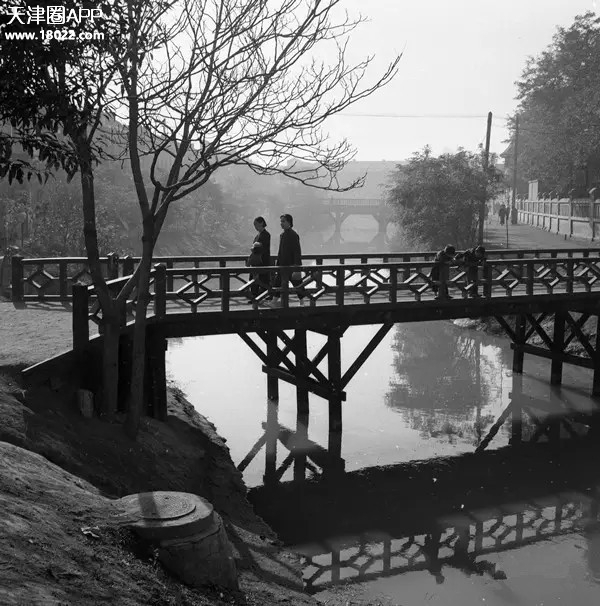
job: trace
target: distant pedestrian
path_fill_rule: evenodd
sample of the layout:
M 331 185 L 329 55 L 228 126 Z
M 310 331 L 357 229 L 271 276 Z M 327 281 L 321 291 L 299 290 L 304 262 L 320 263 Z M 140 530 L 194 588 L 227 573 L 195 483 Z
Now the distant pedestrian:
M 484 247 L 480 245 L 476 247 L 468 249 L 463 252 L 456 255 L 455 260 L 464 264 L 466 272 L 468 284 L 468 293 L 469 297 L 478 297 L 479 267 L 483 265 L 485 261 L 485 256 L 486 252 Z
M 498 213 L 500 225 L 504 225 L 505 219 L 508 219 L 508 212 L 507 207 L 506 207 L 503 202 L 499 208 Z
M 487 222 L 488 222 L 489 218 L 489 206 L 486 204 L 484 208 L 484 221 Z
M 263 292 L 269 288 L 269 273 L 260 271 L 257 269 L 264 266 L 263 247 L 260 242 L 254 242 L 251 249 L 251 253 L 247 260 L 247 265 L 255 270 L 250 272 L 250 277 L 253 282 L 250 288 L 251 293 L 254 299 L 262 292 Z M 257 303 L 254 300 L 253 303 Z
M 516 206 L 512 206 L 510 211 L 511 223 L 511 224 L 516 225 L 518 221 L 518 210 Z
M 436 298 L 452 298 L 448 293 L 447 283 L 449 272 L 449 266 L 454 260 L 456 251 L 454 245 L 447 245 L 444 249 L 436 253 L 434 260 L 435 265 L 431 269 L 430 277 L 433 281 L 432 285 L 432 289 L 436 296 Z M 444 281 L 444 284 L 440 285 L 440 281 Z M 441 280 L 443 276 L 444 280 Z
M 280 216 L 280 224 L 283 231 L 280 236 L 280 242 L 276 266 L 282 267 L 297 266 L 302 265 L 300 240 L 299 236 L 293 228 L 293 217 L 289 214 L 284 214 Z M 302 277 L 300 271 L 295 271 L 290 275 L 289 280 L 295 288 L 299 287 L 302 281 Z M 282 272 L 278 270 L 275 280 L 274 286 L 278 289 L 282 287 Z M 280 292 L 276 292 L 273 296 L 274 297 L 273 306 L 280 306 Z M 302 306 L 304 303 L 304 298 L 305 294 L 301 288 L 296 291 Z

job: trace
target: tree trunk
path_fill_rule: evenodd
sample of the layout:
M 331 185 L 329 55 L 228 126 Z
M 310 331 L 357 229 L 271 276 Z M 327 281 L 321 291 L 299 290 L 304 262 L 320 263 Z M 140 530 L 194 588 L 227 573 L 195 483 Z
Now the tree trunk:
M 133 342 L 131 387 L 126 422 L 126 434 L 134 440 L 138 432 L 144 404 L 144 382 L 146 351 L 146 314 L 149 302 L 149 283 L 153 250 L 152 225 L 152 218 L 150 215 L 150 226 L 145 218 L 144 223 L 143 250 L 139 269 L 138 290 Z
M 109 418 L 113 418 L 117 411 L 118 403 L 119 363 L 119 354 L 120 324 L 118 316 L 116 318 L 104 316 L 103 354 L 102 367 L 102 413 Z
M 71 137 L 75 144 L 80 162 L 80 168 L 84 225 L 84 236 L 89 268 L 99 301 L 105 324 L 102 371 L 103 388 L 102 413 L 110 417 L 116 412 L 118 403 L 118 343 L 119 319 L 116 302 L 112 299 L 102 273 L 99 251 L 96 226 L 94 182 L 90 148 L 85 129 Z

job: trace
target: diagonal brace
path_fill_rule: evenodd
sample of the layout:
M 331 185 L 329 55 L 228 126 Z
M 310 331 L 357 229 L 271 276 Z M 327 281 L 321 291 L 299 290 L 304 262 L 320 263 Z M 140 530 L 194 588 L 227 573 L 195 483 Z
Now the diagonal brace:
M 341 388 L 344 389 L 349 382 L 359 370 L 390 330 L 393 326 L 393 323 L 384 323 L 361 353 L 343 376 L 341 380 Z

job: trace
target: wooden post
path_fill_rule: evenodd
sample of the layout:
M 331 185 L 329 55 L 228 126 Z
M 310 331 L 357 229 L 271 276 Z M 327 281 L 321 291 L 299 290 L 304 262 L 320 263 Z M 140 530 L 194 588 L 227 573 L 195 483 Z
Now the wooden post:
M 230 274 L 224 269 L 220 275 L 221 302 L 221 308 L 222 312 L 228 312 L 230 308 Z
M 594 362 L 593 380 L 592 395 L 594 397 L 600 397 L 600 315 L 597 315 L 595 351 Z
M 135 265 L 133 257 L 130 255 L 128 255 L 123 258 L 123 276 L 129 276 L 133 274 L 135 270 Z
M 23 256 L 19 255 L 14 255 L 11 260 L 12 266 L 11 288 L 12 302 L 24 302 L 24 284 L 23 277 L 24 279 Z
M 60 300 L 64 301 L 68 300 L 69 296 L 68 287 L 67 266 L 67 262 L 60 260 L 59 263 L 59 292 Z
M 569 258 L 566 262 L 567 278 L 566 287 L 566 291 L 569 295 L 573 293 L 574 281 L 574 262 L 572 258 Z
M 551 378 L 550 383 L 553 385 L 557 385 L 562 383 L 562 376 L 564 349 L 564 344 L 565 324 L 566 320 L 565 316 L 566 312 L 560 312 L 556 311 L 554 315 L 554 330 L 552 351 L 553 355 L 551 365 Z
M 389 272 L 390 270 L 389 284 L 390 288 L 389 295 L 389 302 L 394 304 L 397 303 L 398 276 L 397 266 L 391 266 Z
M 319 290 L 323 288 L 323 275 L 322 271 L 318 271 L 314 273 L 316 283 Z M 323 264 L 323 257 L 316 257 L 316 266 L 322 266 Z
M 151 373 L 153 406 L 154 417 L 163 422 L 167 420 L 167 392 L 166 369 L 166 351 L 168 343 L 167 339 L 159 335 L 155 334 L 150 336 L 150 356 L 148 369 Z
M 107 255 L 107 276 L 108 280 L 118 279 L 118 264 L 119 258 L 118 254 L 113 252 Z
M 486 298 L 491 298 L 492 294 L 492 269 L 489 263 L 485 262 L 483 265 L 483 296 Z
M 516 340 L 514 344 L 513 357 L 513 373 L 517 373 L 521 374 L 523 372 L 524 354 L 523 345 L 525 345 L 525 338 L 527 322 L 527 319 L 525 315 L 518 315 L 516 318 L 516 323 L 515 330 Z
M 526 295 L 534 295 L 534 288 L 535 266 L 535 261 L 527 261 L 526 268 Z
M 336 269 L 336 305 L 340 306 L 344 306 L 344 294 L 345 274 L 345 270 L 342 266 Z
M 265 473 L 263 479 L 265 485 L 270 484 L 276 481 L 277 457 L 277 446 L 279 431 L 278 413 L 279 401 L 278 378 L 267 373 L 267 420 L 266 429 L 265 458 Z M 267 363 L 268 368 L 276 368 L 278 365 L 277 348 L 277 338 L 275 333 L 268 331 L 266 332 L 267 348 Z
M 294 460 L 294 481 L 300 481 L 305 479 L 306 463 L 306 442 L 308 438 L 309 412 L 309 391 L 304 387 L 296 385 L 297 399 L 297 419 L 296 430 L 297 448 Z M 297 379 L 302 379 L 306 378 L 306 371 L 304 362 L 301 356 L 306 357 L 307 353 L 307 333 L 306 329 L 296 329 L 295 334 L 294 341 L 296 345 L 296 365 Z
M 280 272 L 281 280 L 281 302 L 283 308 L 289 308 L 289 287 L 290 271 L 287 267 L 282 267 Z
M 72 291 L 73 292 L 72 313 L 73 350 L 78 354 L 86 351 L 89 341 L 89 321 L 88 317 L 89 311 L 89 303 L 88 286 L 81 284 L 74 284 Z
M 155 273 L 154 288 L 155 292 L 154 303 L 154 313 L 157 318 L 160 319 L 164 318 L 166 314 L 166 295 L 167 281 L 166 266 L 163 264 L 155 264 L 154 267 Z
M 600 188 L 594 188 L 589 191 L 590 198 L 589 217 L 592 237 L 590 239 L 595 240 L 596 238 L 596 227 L 595 204 L 595 199 L 598 192 Z
M 76 382 L 78 387 L 83 388 L 88 388 L 88 356 L 89 334 L 89 295 L 88 286 L 81 284 L 74 284 L 72 291 L 73 296 L 72 307 L 72 320 L 73 348 L 75 356 L 75 362 Z
M 341 374 L 341 340 L 339 331 L 335 330 L 328 335 L 328 376 L 330 387 L 333 391 L 329 399 L 329 425 L 328 448 L 331 459 L 331 461 L 341 461 L 342 439 L 342 425 Z M 330 470 L 333 472 L 341 470 L 337 468 Z
M 172 275 L 168 275 L 167 280 L 167 288 L 168 292 L 173 292 L 174 290 L 174 279 Z M 174 263 L 172 258 L 168 258 L 166 261 L 166 265 L 167 269 L 173 269 L 173 263 Z

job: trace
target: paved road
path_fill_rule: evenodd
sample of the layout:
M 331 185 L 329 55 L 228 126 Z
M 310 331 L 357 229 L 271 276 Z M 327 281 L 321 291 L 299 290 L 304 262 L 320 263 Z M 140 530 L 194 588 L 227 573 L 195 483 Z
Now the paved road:
M 508 248 L 549 248 L 553 247 L 560 248 L 600 248 L 600 242 L 592 242 L 589 240 L 574 238 L 567 238 L 566 240 L 564 235 L 551 233 L 541 229 L 526 225 L 514 225 L 508 224 Z M 507 248 L 506 243 L 506 226 L 499 226 L 497 218 L 493 218 L 491 222 L 486 225 L 485 236 L 486 244 L 489 248 L 494 249 Z

